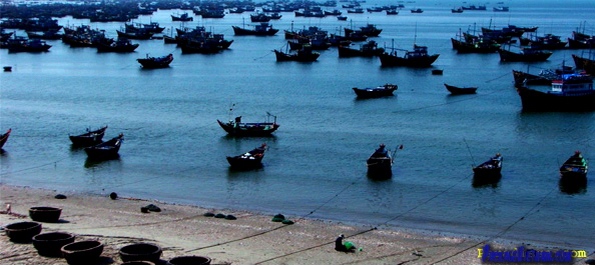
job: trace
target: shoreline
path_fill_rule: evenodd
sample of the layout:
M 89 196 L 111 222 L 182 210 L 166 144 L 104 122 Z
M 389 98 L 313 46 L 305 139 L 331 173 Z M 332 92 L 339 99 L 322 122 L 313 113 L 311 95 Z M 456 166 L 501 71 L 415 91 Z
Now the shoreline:
M 498 240 L 491 242 L 469 236 L 417 231 L 405 229 L 379 229 L 319 219 L 296 219 L 292 216 L 285 216 L 295 224 L 285 224 L 271 221 L 272 217 L 252 212 L 223 209 L 211 209 L 188 205 L 173 204 L 144 199 L 119 197 L 113 201 L 110 197 L 77 193 L 65 194 L 67 199 L 55 199 L 56 191 L 39 188 L 10 186 L 0 183 L 0 200 L 3 211 L 6 204 L 11 204 L 12 215 L 0 214 L 1 225 L 30 220 L 28 213 L 29 207 L 46 206 L 63 208 L 59 223 L 42 223 L 42 232 L 61 231 L 76 234 L 78 240 L 85 238 L 94 238 L 104 243 L 105 247 L 100 264 L 121 264 L 118 249 L 130 243 L 147 242 L 156 244 L 163 248 L 162 262 L 178 256 L 195 255 L 206 256 L 212 259 L 213 264 L 481 264 L 477 250 L 487 243 L 494 249 L 510 250 L 524 243 L 518 242 L 503 243 Z M 0 252 L 6 264 L 65 264 L 65 259 L 40 257 L 31 244 L 13 244 L 3 232 L 0 241 Z M 354 253 L 342 253 L 334 250 L 334 240 L 340 233 L 362 250 Z M 160 208 L 161 212 L 142 213 L 140 208 L 152 203 Z M 232 215 L 238 219 L 234 220 L 204 216 L 208 212 L 216 214 Z M 588 258 L 574 259 L 574 264 L 579 264 L 595 255 L 592 249 L 587 249 Z M 539 246 L 539 250 L 551 251 L 565 249 L 557 246 Z M 537 245 L 525 244 L 536 249 Z

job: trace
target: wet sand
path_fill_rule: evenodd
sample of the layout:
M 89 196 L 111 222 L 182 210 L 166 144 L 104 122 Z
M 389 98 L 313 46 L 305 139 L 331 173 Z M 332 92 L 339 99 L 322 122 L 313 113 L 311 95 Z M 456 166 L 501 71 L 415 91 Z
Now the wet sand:
M 350 225 L 322 220 L 302 219 L 285 215 L 286 219 L 295 222 L 291 225 L 272 221 L 273 217 L 254 213 L 221 209 L 209 209 L 192 206 L 168 204 L 162 202 L 129 198 L 120 195 L 114 200 L 109 198 L 108 193 L 104 196 L 61 192 L 67 199 L 55 199 L 56 191 L 24 187 L 0 185 L 0 200 L 1 206 L 0 225 L 31 220 L 28 215 L 28 208 L 38 206 L 47 206 L 63 208 L 59 223 L 42 223 L 42 233 L 56 231 L 68 232 L 76 235 L 76 240 L 97 239 L 105 245 L 103 254 L 96 264 L 122 264 L 118 251 L 122 247 L 133 243 L 144 242 L 158 244 L 163 250 L 160 265 L 173 257 L 194 255 L 212 258 L 211 264 L 483 264 L 477 256 L 477 249 L 489 244 L 494 248 L 510 250 L 523 242 L 493 242 L 480 238 L 446 235 L 434 232 L 384 230 L 379 228 Z M 63 258 L 49 258 L 38 255 L 32 244 L 13 244 L 3 231 L 0 237 L 0 264 L 67 264 Z M 350 253 L 334 251 L 334 241 L 339 234 L 343 234 L 361 250 Z M 150 204 L 160 207 L 160 212 L 141 213 L 141 208 Z M 233 215 L 237 220 L 204 216 L 206 213 Z M 545 250 L 557 250 L 565 248 L 545 245 Z M 574 259 L 574 264 L 584 264 L 584 259 Z M 4 211 L 7 204 L 11 204 L 11 214 Z

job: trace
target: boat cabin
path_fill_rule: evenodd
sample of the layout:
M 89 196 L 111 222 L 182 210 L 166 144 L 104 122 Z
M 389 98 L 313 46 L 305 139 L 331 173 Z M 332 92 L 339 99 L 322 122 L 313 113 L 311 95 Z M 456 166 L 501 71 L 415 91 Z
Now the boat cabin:
M 552 94 L 565 94 L 578 95 L 586 93 L 589 93 L 593 91 L 593 83 L 592 76 L 583 74 L 562 74 L 560 79 L 552 80 L 552 86 L 551 91 L 547 91 Z

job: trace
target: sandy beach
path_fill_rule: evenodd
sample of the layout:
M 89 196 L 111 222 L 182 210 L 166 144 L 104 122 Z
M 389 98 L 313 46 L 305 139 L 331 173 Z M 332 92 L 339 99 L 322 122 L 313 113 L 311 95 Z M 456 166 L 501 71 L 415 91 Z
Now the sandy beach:
M 161 264 L 174 257 L 192 255 L 205 256 L 212 259 L 211 264 L 481 264 L 477 249 L 489 244 L 494 248 L 510 249 L 517 246 L 522 242 L 497 243 L 476 238 L 447 236 L 439 233 L 385 230 L 371 227 L 361 227 L 322 220 L 301 219 L 285 215 L 294 224 L 286 224 L 272 221 L 273 216 L 221 209 L 208 209 L 192 206 L 168 204 L 156 201 L 136 199 L 119 194 L 117 199 L 113 200 L 107 196 L 67 193 L 41 189 L 0 185 L 0 200 L 1 204 L 0 225 L 31 220 L 28 215 L 29 207 L 47 206 L 63 208 L 59 223 L 42 223 L 42 233 L 56 231 L 70 232 L 76 235 L 76 240 L 93 239 L 100 241 L 106 246 L 97 264 L 122 264 L 118 252 L 121 247 L 138 242 L 155 243 L 163 249 Z M 3 231 L 0 240 L 0 264 L 67 264 L 63 258 L 49 258 L 38 255 L 32 244 L 13 244 Z M 334 241 L 339 234 L 344 234 L 347 241 L 353 242 L 360 250 L 350 253 L 334 251 Z M 143 213 L 140 208 L 151 204 L 156 205 L 162 211 Z M 232 215 L 236 220 L 205 216 L 205 213 Z M 591 249 L 588 258 L 573 259 L 573 264 L 583 264 L 594 256 Z M 564 248 L 548 245 L 545 250 L 556 250 Z M 56 194 L 66 195 L 67 199 L 55 199 Z M 11 214 L 5 211 L 6 204 L 11 204 Z

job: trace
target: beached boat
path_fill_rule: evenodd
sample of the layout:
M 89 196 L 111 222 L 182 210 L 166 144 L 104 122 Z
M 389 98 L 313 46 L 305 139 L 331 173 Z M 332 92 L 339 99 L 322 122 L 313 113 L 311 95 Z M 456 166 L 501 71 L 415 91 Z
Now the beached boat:
M 434 54 L 432 55 L 428 54 L 427 47 L 425 46 L 413 45 L 413 51 L 403 50 L 405 55 L 399 56 L 396 51 L 401 49 L 392 48 L 392 52 L 385 52 L 379 55 L 381 66 L 385 67 L 396 66 L 419 67 L 429 67 L 436 61 L 440 54 Z
M 444 84 L 444 85 L 449 92 L 453 95 L 470 94 L 475 94 L 477 89 L 477 87 L 459 87 L 446 84 Z
M 376 98 L 389 96 L 393 96 L 393 92 L 398 89 L 398 85 L 390 84 L 386 84 L 381 86 L 379 86 L 372 88 L 360 88 L 354 87 L 352 88 L 353 90 L 356 94 L 358 98 Z
M 235 136 L 269 136 L 278 129 L 280 125 L 276 121 L 277 117 L 268 113 L 267 114 L 267 120 L 263 122 L 258 122 L 246 123 L 241 121 L 242 116 L 239 116 L 234 119 L 227 122 L 223 122 L 217 119 L 218 124 L 230 135 Z M 273 116 L 274 118 L 273 122 L 268 121 L 270 116 Z
M 3 148 L 4 145 L 7 141 L 10 135 L 11 131 L 10 127 L 6 132 L 6 133 L 0 135 L 0 149 Z
M 236 26 L 232 26 L 235 35 L 238 36 L 250 35 L 261 36 L 272 36 L 276 34 L 279 30 L 280 29 L 275 29 L 267 22 L 261 22 L 260 24 L 256 24 L 253 29 L 248 29 Z
M 121 133 L 116 137 L 112 138 L 112 139 L 94 146 L 87 147 L 84 149 L 87 154 L 89 159 L 97 160 L 112 159 L 119 157 L 119 150 L 121 146 L 123 139 L 123 134 Z
M 591 111 L 595 110 L 595 91 L 593 88 L 593 76 L 581 73 L 575 73 L 571 74 L 564 74 L 551 82 L 551 90 L 545 92 L 530 88 L 524 85 L 515 84 L 515 86 L 522 102 L 522 107 L 524 111 Z
M 137 61 L 141 64 L 143 68 L 151 69 L 160 68 L 164 68 L 169 67 L 170 64 L 173 60 L 174 59 L 172 54 L 168 54 L 167 56 L 157 57 L 150 57 L 147 53 L 146 58 L 138 58 Z
M 266 144 L 262 144 L 261 146 L 243 154 L 235 156 L 227 156 L 226 158 L 228 162 L 232 168 L 241 169 L 253 169 L 262 167 L 262 160 L 264 157 L 267 146 Z
M 526 48 L 522 48 L 520 52 L 515 52 L 507 50 L 500 48 L 498 51 L 500 57 L 500 61 L 505 62 L 532 62 L 545 61 L 554 53 L 550 51 L 546 51 L 539 49 Z
M 376 179 L 387 179 L 392 177 L 392 169 L 393 159 L 389 151 L 384 144 L 380 144 L 379 146 L 366 161 L 367 169 L 367 173 L 368 177 Z
M 581 69 L 583 69 L 586 73 L 591 75 L 595 75 L 595 59 L 590 59 L 586 57 L 580 56 L 572 53 L 572 57 L 574 61 L 576 68 Z
M 376 41 L 371 40 L 366 43 L 361 45 L 359 49 L 354 49 L 347 46 L 338 46 L 338 53 L 339 57 L 368 57 L 379 56 L 384 53 L 385 49 L 383 48 L 379 48 Z
M 83 147 L 89 146 L 96 145 L 102 142 L 103 137 L 108 126 L 107 125 L 105 126 L 100 128 L 96 130 L 90 131 L 87 127 L 87 132 L 77 135 L 69 135 L 69 138 L 74 146 L 79 146 Z
M 477 166 L 473 167 L 474 176 L 477 177 L 487 178 L 500 177 L 501 175 L 502 164 L 503 158 L 500 153 L 497 153 L 496 155 L 492 157 L 488 160 Z
M 321 53 L 315 52 L 314 53 L 310 45 L 302 45 L 302 48 L 300 49 L 295 53 L 286 53 L 279 50 L 274 50 L 276 57 L 277 62 L 289 61 L 308 62 L 313 62 L 317 60 Z
M 579 179 L 586 178 L 588 170 L 588 166 L 587 161 L 582 155 L 580 151 L 576 151 L 571 157 L 566 160 L 560 168 L 560 178 L 567 178 L 571 180 L 574 179 Z

